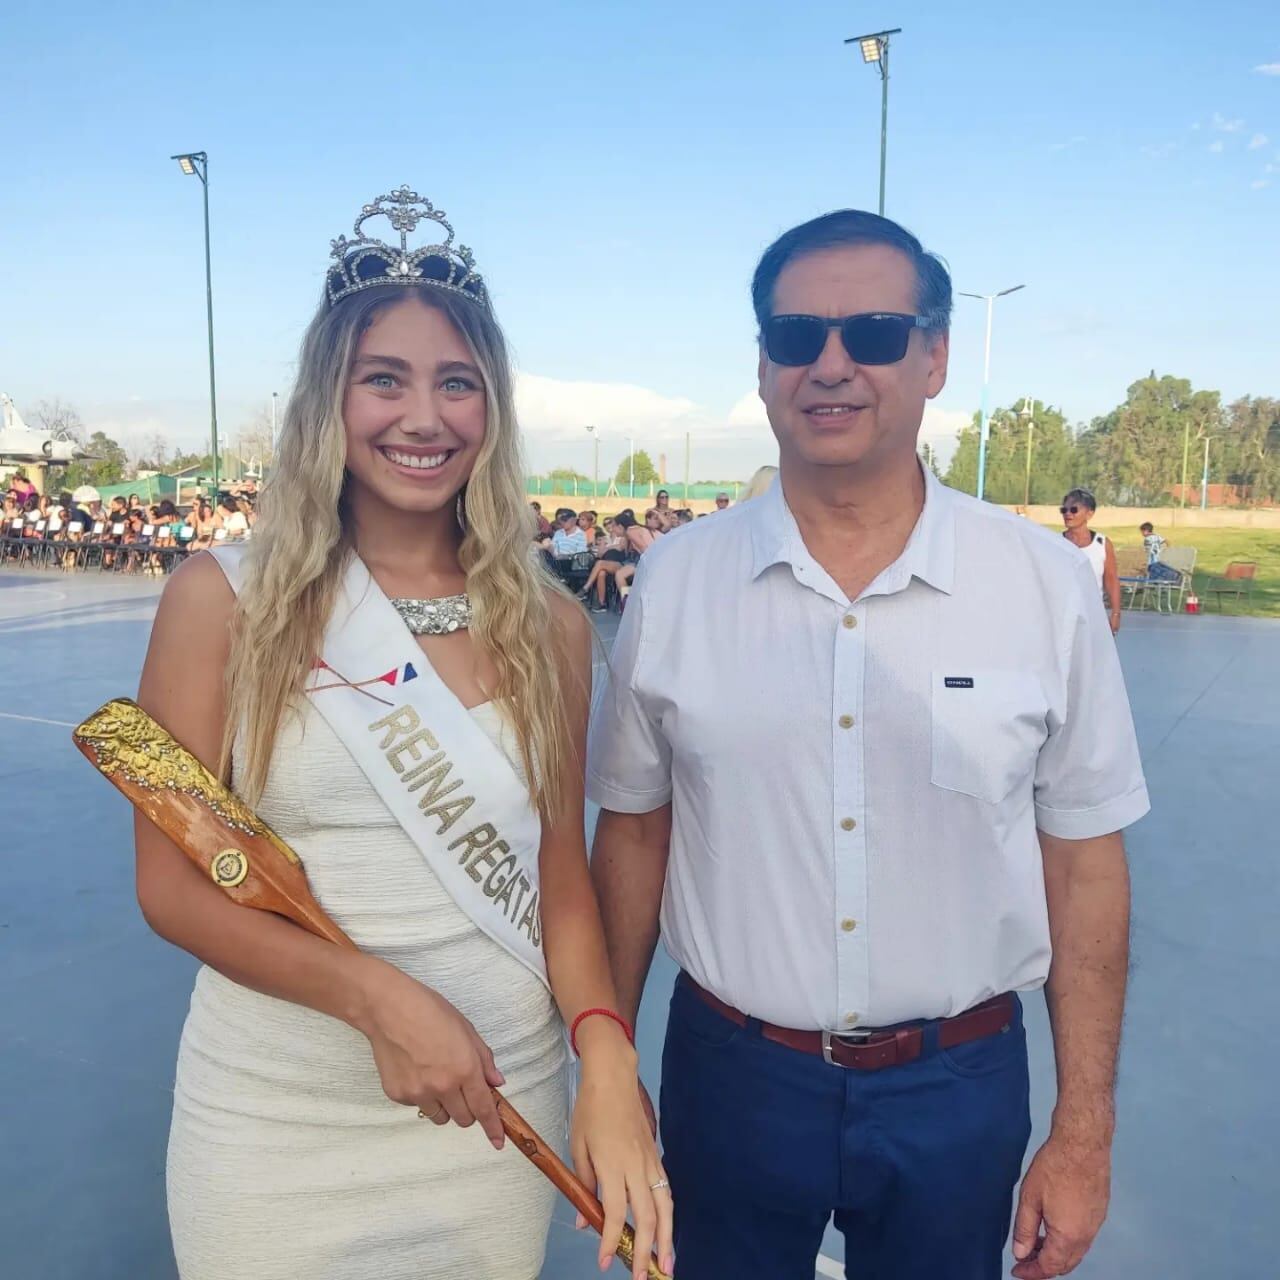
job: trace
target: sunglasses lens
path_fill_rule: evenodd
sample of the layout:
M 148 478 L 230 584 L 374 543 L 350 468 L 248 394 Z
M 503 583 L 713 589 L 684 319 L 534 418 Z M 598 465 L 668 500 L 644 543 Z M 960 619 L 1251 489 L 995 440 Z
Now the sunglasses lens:
M 910 323 L 901 317 L 889 315 L 853 316 L 845 320 L 842 329 L 842 339 L 849 356 L 856 362 L 866 365 L 884 365 L 900 362 L 906 354 L 910 332 Z
M 826 329 L 820 318 L 809 316 L 778 316 L 770 319 L 763 328 L 764 344 L 769 359 L 776 364 L 787 366 L 804 366 L 814 363 L 821 354 L 826 338 Z

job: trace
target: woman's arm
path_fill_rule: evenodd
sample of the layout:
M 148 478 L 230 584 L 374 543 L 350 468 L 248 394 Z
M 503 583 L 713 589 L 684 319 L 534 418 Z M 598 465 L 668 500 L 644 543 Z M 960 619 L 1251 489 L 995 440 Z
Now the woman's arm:
M 593 1007 L 618 1010 L 598 904 L 590 878 L 583 823 L 587 726 L 590 701 L 593 631 L 585 613 L 574 603 L 555 595 L 551 601 L 561 631 L 556 653 L 565 694 L 570 765 L 561 812 L 545 823 L 540 853 L 541 905 L 544 947 L 552 990 L 566 1024 Z M 606 1216 L 600 1254 L 602 1268 L 613 1255 L 630 1201 L 636 1232 L 634 1280 L 644 1280 L 650 1249 L 656 1244 L 664 1270 L 670 1270 L 672 1232 L 671 1197 L 664 1188 L 655 1193 L 651 1185 L 665 1177 L 640 1099 L 636 1052 L 614 1019 L 595 1015 L 579 1023 L 576 1038 L 582 1061 L 581 1083 L 570 1145 L 577 1170 L 588 1186 L 599 1186 Z
M 1108 600 L 1110 625 L 1113 633 L 1118 631 L 1121 621 L 1121 592 L 1114 546 L 1108 537 L 1105 542 L 1105 555 L 1103 577 L 1104 592 Z
M 451 1118 L 466 1126 L 478 1118 L 496 1147 L 504 1137 L 489 1087 L 503 1082 L 490 1053 L 470 1024 L 441 997 L 377 958 L 341 949 L 270 913 L 238 906 L 207 878 L 140 812 L 135 819 L 138 901 L 153 931 L 243 986 L 339 1018 L 368 1036 L 385 1091 L 394 1101 L 417 1106 L 442 1124 Z M 158 607 L 137 702 L 210 769 L 216 770 L 225 718 L 224 678 L 229 654 L 233 595 L 219 567 L 209 555 L 196 555 L 182 564 L 169 579 Z

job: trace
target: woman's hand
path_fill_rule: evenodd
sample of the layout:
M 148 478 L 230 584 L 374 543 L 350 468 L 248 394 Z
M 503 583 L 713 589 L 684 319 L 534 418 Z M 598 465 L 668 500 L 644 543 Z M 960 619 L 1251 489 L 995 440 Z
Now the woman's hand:
M 470 1022 L 442 996 L 384 962 L 364 957 L 368 964 L 361 978 L 362 1012 L 353 1022 L 369 1039 L 385 1093 L 393 1101 L 418 1108 L 424 1117 L 441 1126 L 452 1121 L 465 1129 L 478 1121 L 496 1150 L 503 1149 L 505 1137 L 491 1089 L 506 1083 L 489 1049 Z
M 653 1185 L 667 1180 L 641 1100 L 636 1071 L 636 1054 L 617 1025 L 606 1018 L 591 1018 L 580 1024 L 577 1037 L 582 1056 L 581 1081 L 571 1129 L 571 1151 L 578 1176 L 590 1187 L 597 1188 L 606 1214 L 599 1255 L 600 1270 L 605 1271 L 611 1264 L 630 1205 L 635 1232 L 633 1280 L 645 1280 L 650 1254 L 655 1247 L 663 1270 L 669 1273 L 673 1265 L 672 1228 L 672 1201 L 669 1187 Z
M 1117 609 L 1110 611 L 1109 621 L 1113 635 L 1119 632 L 1121 624 L 1121 611 Z

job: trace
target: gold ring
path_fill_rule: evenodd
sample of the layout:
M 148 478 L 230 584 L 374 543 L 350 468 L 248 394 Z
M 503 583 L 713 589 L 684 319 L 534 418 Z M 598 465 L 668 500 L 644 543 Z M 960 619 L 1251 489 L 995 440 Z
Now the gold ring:
M 430 1114 L 425 1113 L 420 1107 L 417 1113 L 420 1119 L 433 1121 L 437 1119 L 441 1113 L 445 1110 L 443 1103 L 438 1103 L 436 1110 Z

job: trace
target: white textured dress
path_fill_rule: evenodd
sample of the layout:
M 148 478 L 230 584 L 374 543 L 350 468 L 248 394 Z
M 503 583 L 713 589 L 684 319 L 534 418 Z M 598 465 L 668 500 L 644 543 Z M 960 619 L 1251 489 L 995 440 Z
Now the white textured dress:
M 366 1037 L 336 1019 L 250 990 L 205 967 L 198 974 L 179 1050 L 167 1168 L 168 1206 L 175 1253 L 182 1280 L 534 1280 L 540 1272 L 554 1196 L 552 1185 L 510 1145 L 496 1153 L 479 1127 L 435 1126 L 385 1097 Z M 525 967 L 482 932 L 454 902 L 321 715 L 308 703 L 283 725 L 258 813 L 300 855 L 312 889 L 323 907 L 357 944 L 440 992 L 472 1021 L 507 1078 L 504 1094 L 544 1137 L 563 1150 L 567 1125 L 569 1067 L 562 1025 L 548 990 Z M 523 776 L 513 733 L 488 703 L 471 713 Z

